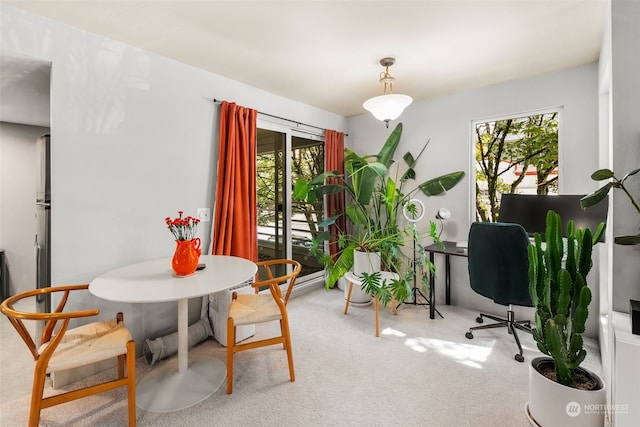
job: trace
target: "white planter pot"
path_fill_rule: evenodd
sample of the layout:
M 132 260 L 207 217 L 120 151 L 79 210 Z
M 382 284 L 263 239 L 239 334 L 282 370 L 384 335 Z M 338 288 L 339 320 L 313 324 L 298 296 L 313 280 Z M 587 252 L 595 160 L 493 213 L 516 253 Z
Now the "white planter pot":
M 381 256 L 379 252 L 371 253 L 373 252 L 368 252 L 354 251 L 354 264 L 353 271 L 356 276 L 360 276 L 364 272 L 370 274 L 381 270 Z
M 369 305 L 372 301 L 372 297 L 368 294 L 362 291 L 361 287 L 358 284 L 354 283 L 351 294 L 350 299 L 350 305 L 360 306 Z M 344 289 L 344 297 L 346 302 L 348 294 L 348 284 Z
M 354 264 L 353 271 L 355 275 L 359 276 L 363 273 L 367 273 L 370 274 L 381 270 L 381 260 L 380 253 L 354 251 Z M 350 300 L 350 304 L 368 304 L 372 301 L 372 297 L 361 290 L 360 286 L 354 284 L 351 294 Z M 348 290 L 348 286 L 346 286 L 344 291 L 346 301 Z
M 540 363 L 553 360 L 547 357 L 539 357 L 532 360 L 529 369 L 529 401 L 526 408 L 527 415 L 532 426 L 553 427 L 603 427 L 606 404 L 606 391 L 604 383 L 597 375 L 582 368 L 579 368 L 593 377 L 602 386 L 597 390 L 581 390 L 566 386 L 551 380 L 539 373 L 535 367 Z

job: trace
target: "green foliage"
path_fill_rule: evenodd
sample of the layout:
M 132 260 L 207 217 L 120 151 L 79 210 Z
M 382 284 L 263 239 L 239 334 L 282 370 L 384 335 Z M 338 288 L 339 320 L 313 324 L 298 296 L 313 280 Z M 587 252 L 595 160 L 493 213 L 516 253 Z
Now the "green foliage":
M 575 230 L 572 220 L 568 222 L 566 233 L 566 247 L 563 243 L 560 215 L 553 211 L 549 211 L 546 218 L 545 247 L 539 234 L 535 233 L 535 243 L 529 246 L 529 291 L 535 310 L 535 327 L 532 332 L 539 350 L 553 358 L 558 382 L 568 386 L 573 386 L 573 372 L 582 362 L 586 356 L 581 335 L 585 330 L 585 325 L 588 315 L 588 306 L 591 301 L 591 292 L 586 283 L 586 278 L 592 266 L 592 246 L 598 241 L 599 233 L 593 236 L 588 228 Z M 604 223 L 598 229 L 603 230 Z
M 386 307 L 386 306 L 393 298 L 396 301 L 405 301 L 411 294 L 412 290 L 407 281 L 402 279 L 382 280 L 381 272 L 374 272 L 370 274 L 364 272 L 362 275 L 362 280 L 361 289 L 366 293 L 378 298 L 381 304 Z
M 310 180 L 300 179 L 295 183 L 293 198 L 311 203 L 322 199 L 324 195 L 345 192 L 347 197 L 347 203 L 344 215 L 347 220 L 347 230 L 340 230 L 339 246 L 340 250 L 335 258 L 319 252 L 331 235 L 325 231 L 314 238 L 315 256 L 322 262 L 328 272 L 327 287 L 332 287 L 336 281 L 353 267 L 353 254 L 355 250 L 381 252 L 382 268 L 389 271 L 401 272 L 407 261 L 401 250 L 407 235 L 406 227 L 397 221 L 414 193 L 420 191 L 427 196 L 439 194 L 454 187 L 465 176 L 463 171 L 450 173 L 427 181 L 408 192 L 403 191 L 405 184 L 416 177 L 414 167 L 429 142 L 427 141 L 417 157 L 407 152 L 403 157 L 407 169 L 400 178 L 394 178 L 389 175 L 389 169 L 402 134 L 403 126 L 400 122 L 389 136 L 377 155 L 360 155 L 349 149 L 345 149 L 345 176 L 333 171 L 320 174 Z M 326 231 L 330 225 L 334 225 L 342 213 L 322 221 L 322 226 Z
M 524 173 L 513 180 L 505 175 L 519 166 L 524 172 L 531 166 L 535 166 L 536 174 L 537 194 L 546 194 L 557 188 L 557 175 L 552 173 L 558 166 L 558 127 L 557 112 L 482 123 L 478 123 L 475 128 L 476 168 L 476 216 L 479 221 L 498 221 L 500 193 L 515 193 L 525 177 Z M 486 190 L 480 187 L 480 183 L 486 186 Z
M 620 179 L 616 177 L 614 172 L 608 169 L 600 169 L 595 171 L 591 176 L 592 179 L 597 181 L 610 180 L 607 184 L 590 194 L 585 196 L 581 199 L 581 205 L 583 209 L 587 208 L 596 204 L 603 200 L 607 195 L 611 189 L 615 188 L 620 189 L 625 193 L 638 214 L 640 214 L 640 207 L 635 199 L 625 186 L 624 183 L 630 177 L 640 172 L 640 168 L 627 173 L 624 177 Z M 615 237 L 615 243 L 622 245 L 636 245 L 640 244 L 640 233 L 635 235 L 619 236 Z

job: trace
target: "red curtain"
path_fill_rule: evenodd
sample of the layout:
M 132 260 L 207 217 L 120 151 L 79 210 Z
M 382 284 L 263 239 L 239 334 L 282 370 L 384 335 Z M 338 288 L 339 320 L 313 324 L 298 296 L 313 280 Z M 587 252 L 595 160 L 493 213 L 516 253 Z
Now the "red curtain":
M 256 153 L 257 111 L 224 101 L 220 108 L 218 171 L 215 198 L 215 211 L 212 241 L 212 255 L 231 255 L 257 261 L 258 247 L 257 236 L 256 173 Z
M 344 174 L 344 133 L 331 130 L 325 130 L 325 167 L 326 171 L 336 171 L 341 174 Z M 345 208 L 345 195 L 343 191 L 342 193 L 326 195 L 327 218 L 344 212 Z M 329 252 L 331 256 L 338 252 L 338 235 L 339 231 L 345 232 L 346 222 L 344 216 L 340 216 L 335 225 L 330 226 L 329 231 L 332 236 L 329 242 Z M 330 179 L 329 182 L 336 179 Z

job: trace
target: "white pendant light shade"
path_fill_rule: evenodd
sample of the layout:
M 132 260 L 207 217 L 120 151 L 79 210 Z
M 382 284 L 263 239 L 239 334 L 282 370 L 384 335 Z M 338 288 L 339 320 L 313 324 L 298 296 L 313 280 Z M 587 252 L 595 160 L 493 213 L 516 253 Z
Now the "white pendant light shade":
M 393 120 L 399 117 L 407 106 L 411 104 L 413 100 L 409 95 L 393 94 L 393 81 L 396 79 L 389 74 L 389 67 L 395 63 L 395 59 L 390 57 L 380 59 L 380 63 L 386 70 L 380 74 L 379 80 L 384 86 L 384 90 L 383 95 L 374 97 L 369 99 L 363 103 L 363 107 L 373 115 L 377 119 L 385 122 L 386 126 L 389 127 L 389 121 Z
M 411 104 L 413 100 L 410 96 L 401 94 L 387 94 L 374 97 L 369 99 L 363 103 L 363 107 L 373 115 L 376 119 L 387 122 L 391 120 L 394 120 L 399 117 L 407 106 Z

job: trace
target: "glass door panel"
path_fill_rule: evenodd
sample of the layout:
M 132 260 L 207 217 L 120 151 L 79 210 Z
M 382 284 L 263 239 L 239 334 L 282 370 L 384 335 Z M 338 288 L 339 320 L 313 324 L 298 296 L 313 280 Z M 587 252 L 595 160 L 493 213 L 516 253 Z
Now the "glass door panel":
M 322 199 L 310 205 L 292 199 L 291 220 L 292 250 L 294 259 L 301 263 L 302 267 L 301 276 L 323 271 L 322 267 L 311 253 L 312 245 L 312 238 L 316 236 L 319 230 L 317 224 L 324 219 L 324 208 Z M 291 192 L 299 178 L 310 179 L 324 171 L 324 141 L 314 140 L 293 136 L 292 141 L 291 174 Z
M 287 258 L 286 241 L 288 241 L 284 224 L 285 202 L 283 196 L 283 190 L 285 175 L 283 157 L 286 141 L 286 134 L 270 130 L 258 129 L 257 148 L 257 197 L 258 215 L 257 219 L 258 231 L 259 260 Z
M 258 259 L 263 260 L 282 258 L 295 259 L 301 263 L 303 267 L 300 277 L 319 272 L 323 270 L 311 253 L 311 240 L 318 230 L 317 223 L 323 220 L 323 207 L 321 201 L 311 208 L 293 200 L 292 193 L 296 180 L 300 177 L 311 178 L 324 170 L 324 143 L 319 137 L 309 138 L 297 135 L 288 130 L 282 131 L 259 128 L 257 140 L 257 194 L 258 216 Z M 279 274 L 285 272 L 273 272 Z

